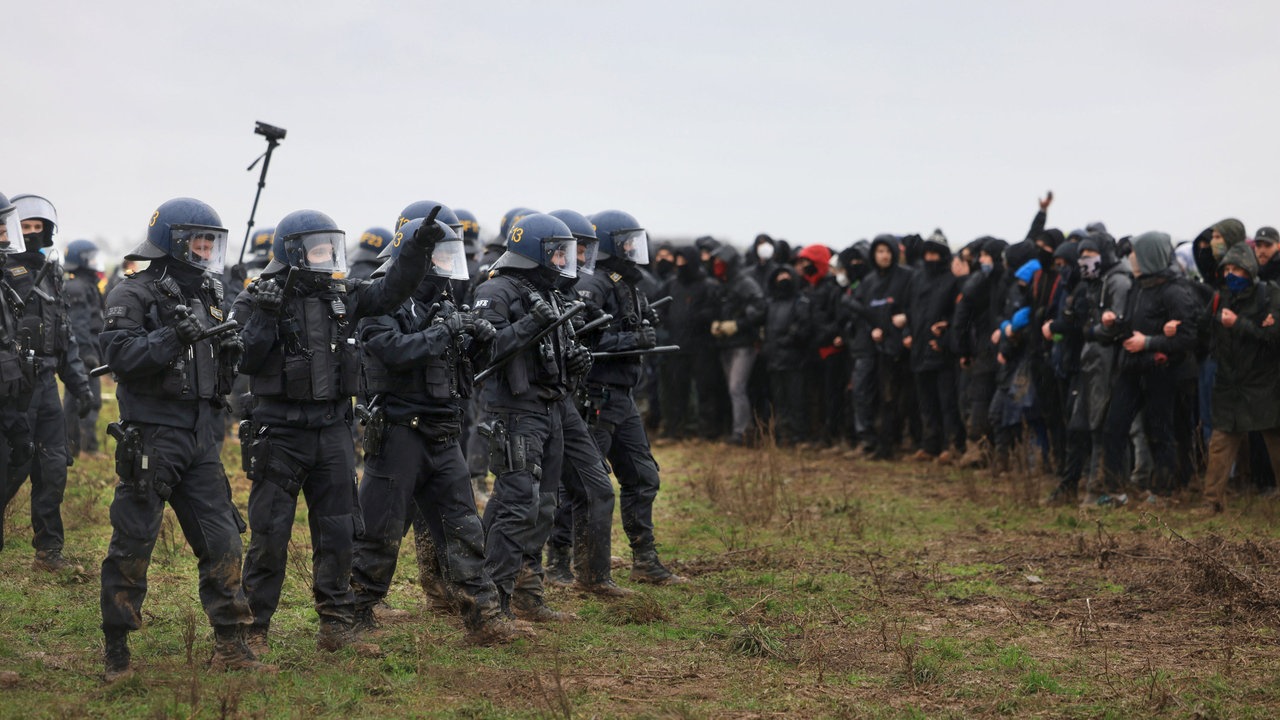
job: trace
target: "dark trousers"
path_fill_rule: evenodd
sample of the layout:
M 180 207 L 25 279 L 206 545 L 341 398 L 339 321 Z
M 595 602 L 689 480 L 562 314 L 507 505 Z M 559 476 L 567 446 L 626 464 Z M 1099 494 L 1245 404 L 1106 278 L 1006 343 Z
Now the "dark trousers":
M 802 369 L 769 370 L 769 386 L 772 397 L 775 438 L 779 441 L 788 445 L 807 440 L 807 410 L 813 406 L 808 403 L 805 393 L 806 374 Z
M 992 428 L 989 411 L 996 388 L 996 373 L 992 370 L 975 370 L 969 372 L 967 387 L 966 403 L 969 409 L 967 433 L 969 442 L 976 442 L 984 438 L 990 439 L 992 435 Z
M 838 441 L 842 436 L 842 429 L 845 423 L 845 410 L 848 403 L 846 390 L 850 373 L 848 358 L 844 351 L 817 361 L 817 374 L 820 378 L 821 388 L 820 406 L 822 410 L 822 417 L 817 428 L 820 438 L 824 445 L 829 445 Z
M 268 627 L 278 605 L 285 576 L 287 557 L 299 492 L 306 496 L 313 551 L 313 597 L 322 622 L 350 623 L 354 618 L 354 597 L 349 583 L 357 518 L 355 514 L 356 492 L 353 445 L 348 424 L 339 423 L 322 428 L 310 429 L 276 426 L 268 428 L 269 454 L 261 477 L 253 482 L 248 503 L 249 524 L 252 534 L 244 565 L 244 585 L 256 626 Z
M 390 425 L 382 454 L 366 457 L 365 471 L 359 490 L 359 507 L 363 520 L 363 531 L 356 536 L 351 573 L 351 582 L 357 607 L 370 607 L 386 597 L 395 571 L 405 528 L 416 512 L 428 529 L 440 567 L 453 588 L 460 590 L 470 601 L 469 624 L 477 624 L 483 608 L 496 607 L 498 600 L 495 586 L 484 570 L 484 531 L 476 509 L 469 472 L 458 439 L 430 440 L 416 429 L 403 425 Z
M 544 412 L 491 413 L 504 423 L 510 441 L 523 443 L 525 458 L 523 467 L 512 469 L 501 467 L 490 468 L 496 476 L 492 493 L 485 509 L 486 549 L 485 568 L 500 592 L 507 597 L 515 593 L 518 575 L 532 578 L 535 587 L 540 590 L 543 571 L 541 560 L 542 549 L 551 533 L 563 462 L 563 435 L 559 413 L 553 405 Z
M 78 456 L 80 452 L 95 453 L 99 451 L 99 441 L 96 428 L 100 410 L 91 410 L 85 418 L 79 417 L 77 400 L 69 393 L 64 393 L 63 410 L 65 421 L 68 453 L 72 457 Z M 101 406 L 101 379 L 97 377 L 89 377 L 89 386 L 97 405 Z
M 1130 448 L 1129 427 L 1141 411 L 1149 418 L 1146 429 L 1153 462 L 1153 471 L 1149 491 L 1165 496 L 1172 492 L 1177 474 L 1177 448 L 1174 419 L 1176 395 L 1173 371 L 1168 367 L 1156 366 L 1140 370 L 1124 369 L 1116 377 L 1103 433 L 1103 472 L 1107 488 L 1123 488 L 1125 477 L 1124 471 Z
M 559 507 L 556 512 L 555 527 L 549 544 L 558 548 L 573 548 L 574 573 L 581 582 L 592 584 L 610 579 L 612 517 L 615 504 L 613 487 L 598 449 L 585 422 L 570 399 L 566 398 L 559 405 L 564 436 L 564 457 Z
M 596 423 L 590 430 L 602 457 L 608 461 L 620 486 L 619 499 L 621 522 L 634 555 L 652 549 L 655 545 L 652 515 L 652 508 L 660 487 L 659 468 L 653 456 L 637 409 L 629 392 L 622 388 L 610 388 Z
M 909 365 L 905 356 L 890 357 L 880 356 L 877 363 L 877 376 L 879 387 L 880 413 L 878 430 L 876 456 L 883 458 L 893 457 L 902 441 L 903 424 L 910 411 L 909 395 L 912 382 Z
M 34 536 L 32 544 L 37 551 L 61 551 L 64 545 L 64 529 L 60 511 L 65 492 L 67 477 L 67 437 L 63 411 L 53 370 L 45 368 L 38 377 L 28 411 L 28 420 L 35 448 L 31 461 L 16 468 L 9 468 L 9 477 L 1 510 L 5 509 L 29 476 L 31 483 L 31 522 Z
M 965 446 L 965 431 L 960 419 L 955 365 L 948 365 L 938 369 L 915 372 L 916 394 L 922 428 L 922 448 L 931 455 L 937 455 L 950 447 L 962 450 Z
M 110 508 L 112 534 L 107 554 L 101 566 L 101 606 L 103 631 L 109 634 L 137 630 L 141 625 L 141 610 L 148 588 L 147 571 L 162 523 L 165 503 L 153 488 L 163 486 L 169 488 L 169 503 L 198 561 L 200 599 L 211 624 L 216 627 L 250 623 L 252 616 L 241 585 L 241 568 L 243 520 L 232 502 L 230 488 L 211 434 L 199 440 L 195 431 L 163 426 L 139 425 L 152 474 L 148 478 L 151 489 L 141 495 L 133 486 L 117 485 Z
M 869 449 L 874 447 L 876 440 L 876 418 L 879 405 L 879 397 L 877 371 L 877 356 L 855 357 L 852 364 L 852 392 L 854 419 L 852 424 L 853 444 Z

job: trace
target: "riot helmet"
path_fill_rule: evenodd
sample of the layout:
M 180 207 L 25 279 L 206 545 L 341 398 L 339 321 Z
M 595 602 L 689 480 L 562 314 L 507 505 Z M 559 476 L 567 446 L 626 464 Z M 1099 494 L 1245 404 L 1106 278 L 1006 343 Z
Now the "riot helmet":
M 526 269 L 542 268 L 559 277 L 576 277 L 577 267 L 576 240 L 566 224 L 559 219 L 545 214 L 535 213 L 524 217 L 512 224 L 506 239 L 506 252 L 494 262 L 491 269 L 509 268 Z
M 361 234 L 358 244 L 348 259 L 348 265 L 353 266 L 358 263 L 374 261 L 382 256 L 391 246 L 393 235 L 391 231 L 381 227 L 372 227 L 367 229 Z
M 607 210 L 591 215 L 589 219 L 595 227 L 597 238 L 599 242 L 598 255 L 602 258 L 616 257 L 640 265 L 648 264 L 649 258 L 649 246 L 647 234 L 632 215 L 618 210 Z
M 251 258 L 249 264 L 254 267 L 261 268 L 266 266 L 270 260 L 275 231 L 275 227 L 264 227 L 253 232 L 250 243 Z
M 68 271 L 79 271 L 86 270 L 98 272 L 103 270 L 99 257 L 99 249 L 96 244 L 88 240 L 80 239 L 71 242 L 68 246 L 64 259 L 64 264 Z
M 16 206 L 4 195 L 0 193 L 0 253 L 14 253 L 21 252 L 25 246 L 19 242 L 22 237 L 20 217 Z
M 57 229 L 57 213 L 51 202 L 44 197 L 32 194 L 21 194 L 12 196 L 11 201 L 16 208 L 21 221 L 42 221 L 42 226 L 41 230 L 23 233 L 27 252 L 34 252 L 43 247 L 51 247 L 53 243 L 53 237 Z
M 207 203 L 191 198 L 176 198 L 165 202 L 154 211 L 149 222 L 146 239 L 127 255 L 124 259 L 148 261 L 168 257 L 202 271 L 222 272 L 228 232 L 222 225 L 219 215 Z
M 401 212 L 396 224 L 396 230 L 400 229 L 410 220 L 428 217 L 436 207 L 440 207 L 435 220 L 443 222 L 450 227 L 460 239 L 463 234 L 462 222 L 449 206 L 433 201 L 417 201 L 406 206 Z
M 573 210 L 564 209 L 554 211 L 548 214 L 565 223 L 577 242 L 576 248 L 577 258 L 577 270 L 579 274 L 593 275 L 596 264 L 599 244 L 594 226 L 587 217 Z
M 271 274 L 290 267 L 305 271 L 324 274 L 345 273 L 347 269 L 345 243 L 345 234 L 327 214 L 313 210 L 299 210 L 286 215 L 277 225 L 273 241 L 272 260 L 263 273 Z
M 431 262 L 426 275 L 456 280 L 469 280 L 466 262 L 465 248 L 462 240 L 450 226 L 438 219 L 434 221 L 444 232 L 444 238 L 436 242 L 431 258 Z M 395 234 L 392 240 L 378 257 L 386 261 L 370 276 L 375 278 L 386 274 L 395 260 L 406 242 L 410 242 L 424 222 L 426 218 L 415 218 L 405 223 Z

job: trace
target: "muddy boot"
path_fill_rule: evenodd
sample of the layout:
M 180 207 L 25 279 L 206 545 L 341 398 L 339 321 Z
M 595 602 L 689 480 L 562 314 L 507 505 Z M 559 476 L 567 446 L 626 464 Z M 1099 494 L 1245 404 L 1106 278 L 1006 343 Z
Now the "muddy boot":
M 987 443 L 985 439 L 980 440 L 970 443 L 964 455 L 958 460 L 957 465 L 962 468 L 972 468 L 984 466 L 987 462 Z
M 574 577 L 571 567 L 571 552 L 569 547 L 558 547 L 548 544 L 546 552 L 545 574 L 547 583 L 559 587 L 568 587 L 574 583 Z
M 319 631 L 316 636 L 317 648 L 322 651 L 333 653 L 344 649 L 348 649 L 359 655 L 366 657 L 380 657 L 382 653 L 378 645 L 363 640 L 353 625 L 333 620 L 322 620 Z
M 277 667 L 259 662 L 256 656 L 246 643 L 244 625 L 232 625 L 230 626 L 214 626 L 214 650 L 210 662 L 210 670 L 217 671 L 248 670 L 257 672 L 274 674 L 278 671 Z
M 577 619 L 575 614 L 552 610 L 541 596 L 534 595 L 518 591 L 511 598 L 510 607 L 516 618 L 535 623 L 545 623 L 567 621 Z
M 963 455 L 960 451 L 953 446 L 951 446 L 940 453 L 934 461 L 937 465 L 948 466 L 955 464 Z
M 356 608 L 353 624 L 353 629 L 356 633 L 363 634 L 375 632 L 379 630 L 380 626 L 374 607 Z
M 575 582 L 572 589 L 580 593 L 592 594 L 607 599 L 620 599 L 635 595 L 636 591 L 617 585 L 610 577 L 600 582 L 593 583 Z
M 387 622 L 391 623 L 408 621 L 413 615 L 408 611 L 390 606 L 384 599 L 372 606 L 371 611 L 377 622 Z
M 687 579 L 670 571 L 660 561 L 655 549 L 650 549 L 636 552 L 633 556 L 633 561 L 630 579 L 634 582 L 662 585 L 672 585 L 688 583 Z
M 538 636 L 530 623 L 518 620 L 505 611 L 499 602 L 492 602 L 489 606 L 479 609 L 475 620 L 467 623 L 467 642 L 479 646 L 489 646 L 509 643 L 522 638 L 532 639 Z
M 128 631 L 107 631 L 105 637 L 104 660 L 104 680 L 110 684 L 130 677 L 134 674 L 130 662 L 131 656 L 128 644 Z
M 260 625 L 250 625 L 245 628 L 244 632 L 245 642 L 248 647 L 255 657 L 260 657 L 270 652 L 270 646 L 268 640 L 268 627 Z
M 37 551 L 31 567 L 33 570 L 58 574 L 66 572 L 79 576 L 83 576 L 85 571 L 83 566 L 72 562 L 64 557 L 59 549 Z

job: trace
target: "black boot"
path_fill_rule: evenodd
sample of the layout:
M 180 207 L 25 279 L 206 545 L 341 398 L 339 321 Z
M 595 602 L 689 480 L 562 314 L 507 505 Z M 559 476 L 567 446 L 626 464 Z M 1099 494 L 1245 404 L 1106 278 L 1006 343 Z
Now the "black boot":
M 636 551 L 633 555 L 633 563 L 630 578 L 633 582 L 637 582 L 661 585 L 685 584 L 689 581 L 684 577 L 673 573 L 662 564 L 658 557 L 656 549 L 650 548 L 642 551 Z
M 544 568 L 547 582 L 554 586 L 567 587 L 573 584 L 575 579 L 571 567 L 571 551 L 569 547 L 558 547 L 548 543 L 546 551 L 546 562 Z
M 210 662 L 210 668 L 215 671 L 246 670 L 268 673 L 277 673 L 277 667 L 259 662 L 245 640 L 245 626 L 237 624 L 233 625 L 214 627 L 214 650 Z
M 104 663 L 105 667 L 104 678 L 107 682 L 115 682 L 129 677 L 134 674 L 130 664 L 131 656 L 128 644 L 128 631 L 106 631 L 105 638 Z

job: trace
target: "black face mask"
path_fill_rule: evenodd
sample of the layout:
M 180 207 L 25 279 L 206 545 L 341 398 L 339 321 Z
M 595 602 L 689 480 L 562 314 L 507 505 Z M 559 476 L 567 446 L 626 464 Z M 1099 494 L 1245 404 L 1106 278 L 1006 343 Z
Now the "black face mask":
M 864 263 L 853 263 L 847 270 L 847 274 L 856 282 L 861 280 L 869 273 L 869 267 Z
M 569 277 L 561 276 L 556 279 L 555 285 L 556 289 L 564 293 L 571 293 L 580 279 L 576 276 L 571 278 Z
M 788 276 L 781 276 L 774 282 L 774 288 L 777 296 L 785 298 L 793 296 L 796 291 L 796 281 L 794 277 Z
M 818 274 L 818 270 L 816 266 L 811 264 L 805 264 L 801 270 L 802 274 L 807 278 L 813 278 Z
M 23 235 L 25 248 L 27 252 L 39 252 L 43 245 L 43 232 L 27 233 Z
M 701 277 L 700 266 L 694 263 L 687 263 L 684 265 L 676 265 L 676 273 L 679 280 L 686 283 L 696 282 Z
M 332 275 L 327 273 L 295 269 L 294 272 L 296 277 L 294 287 L 297 295 L 307 295 L 312 293 L 321 291 L 328 288 L 332 281 Z
M 670 275 L 675 267 L 673 261 L 663 258 L 665 259 L 658 260 L 655 265 L 655 270 L 658 275 L 665 277 Z
M 923 263 L 926 273 L 930 275 L 935 275 L 940 274 L 947 269 L 948 265 L 947 261 L 940 260 L 925 260 Z

